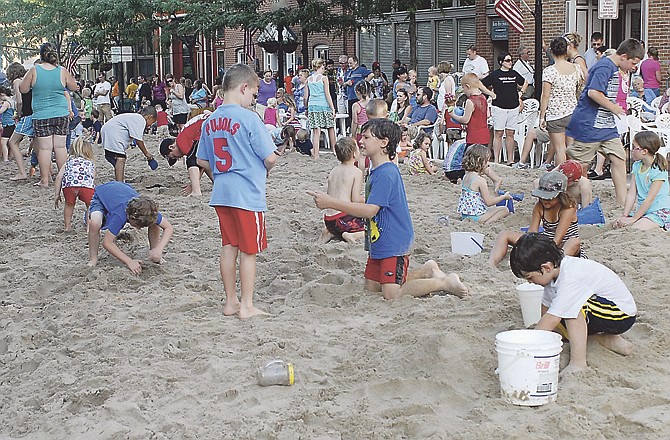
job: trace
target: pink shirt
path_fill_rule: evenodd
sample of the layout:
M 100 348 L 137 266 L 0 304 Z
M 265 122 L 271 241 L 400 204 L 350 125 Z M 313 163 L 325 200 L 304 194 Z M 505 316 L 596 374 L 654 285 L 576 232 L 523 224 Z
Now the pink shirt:
M 656 72 L 661 70 L 660 62 L 652 58 L 648 58 L 648 59 L 641 63 L 640 72 L 644 80 L 644 88 L 655 89 L 660 88 L 660 83 L 656 77 Z
M 624 110 L 627 110 L 627 99 L 629 91 L 630 79 L 630 74 L 626 73 L 622 73 L 620 69 L 618 73 L 619 77 L 619 86 L 616 99 L 616 103 Z

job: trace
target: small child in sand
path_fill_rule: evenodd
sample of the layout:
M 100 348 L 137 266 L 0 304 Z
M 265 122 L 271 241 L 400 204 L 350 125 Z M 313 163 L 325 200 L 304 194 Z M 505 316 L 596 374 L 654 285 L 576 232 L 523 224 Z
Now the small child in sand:
M 157 115 L 156 122 L 156 135 L 162 138 L 169 136 L 169 125 L 171 122 L 170 118 L 167 112 L 163 108 L 160 104 L 155 105 Z
M 116 239 L 126 222 L 138 230 L 148 226 L 149 252 L 149 258 L 153 263 L 162 263 L 163 252 L 173 233 L 173 227 L 169 222 L 158 210 L 158 205 L 149 198 L 142 196 L 130 185 L 122 182 L 112 181 L 96 187 L 89 209 L 89 229 L 88 233 L 89 259 L 88 266 L 97 266 L 101 229 L 106 229 L 102 243 L 103 247 L 113 256 L 125 264 L 132 273 L 139 275 L 142 271 L 142 261 L 132 258 L 124 253 L 116 244 Z M 163 232 L 161 237 L 161 228 Z
M 266 127 L 256 113 L 248 109 L 259 90 L 259 78 L 252 68 L 243 64 L 235 64 L 228 69 L 222 82 L 226 102 L 214 111 L 204 124 L 197 153 L 197 163 L 207 170 L 211 170 L 214 180 L 210 204 L 216 209 L 221 235 L 220 270 L 226 297 L 226 304 L 223 312 L 225 316 L 237 315 L 241 320 L 266 313 L 254 306 L 253 301 L 257 254 L 267 248 L 267 239 L 265 223 L 267 174 L 275 164 L 279 154 Z M 238 255 L 241 299 L 237 297 L 236 288 Z
M 593 200 L 592 184 L 590 179 L 582 175 L 582 168 L 580 162 L 573 160 L 567 160 L 558 166 L 556 170 L 564 174 L 568 180 L 568 186 L 566 191 L 575 201 L 579 205 L 583 208 L 591 204 Z
M 88 210 L 94 193 L 95 184 L 94 183 L 95 176 L 94 153 L 90 142 L 83 136 L 79 136 L 71 145 L 68 159 L 59 172 L 55 180 L 55 207 L 58 208 L 61 201 L 61 190 L 65 199 L 64 216 L 64 231 L 71 231 L 72 218 L 77 198 L 85 203 Z
M 562 371 L 562 375 L 587 369 L 587 335 L 609 349 L 621 355 L 630 355 L 634 345 L 620 336 L 632 327 L 636 319 L 637 309 L 632 294 L 616 273 L 600 263 L 590 260 L 566 256 L 553 240 L 540 234 L 532 233 L 522 236 L 511 251 L 510 260 L 511 269 L 515 276 L 545 287 L 542 302 L 542 317 L 535 327 L 536 330 L 553 331 L 557 329 L 570 340 L 570 362 Z
M 345 137 L 338 140 L 335 145 L 335 152 L 340 163 L 330 173 L 328 177 L 327 194 L 332 197 L 340 200 L 363 203 L 364 199 L 361 194 L 361 185 L 363 178 L 363 172 L 353 164 L 358 154 L 358 147 L 355 140 L 350 137 Z M 359 239 L 363 238 L 365 227 L 363 219 L 332 209 L 327 209 L 324 216 L 325 227 L 318 242 L 324 244 L 335 238 L 354 244 Z
M 437 170 L 432 161 L 426 156 L 431 146 L 432 141 L 431 136 L 421 131 L 414 141 L 414 149 L 410 154 L 408 162 L 409 174 L 414 175 L 423 174 L 427 173 L 433 175 Z
M 486 171 L 490 157 L 490 151 L 487 145 L 476 144 L 467 148 L 463 158 L 463 168 L 466 172 L 462 180 L 462 189 L 457 210 L 461 215 L 462 219 L 469 219 L 486 224 L 502 219 L 509 215 L 509 209 L 505 206 L 496 206 L 500 201 L 512 199 L 511 195 L 507 192 L 501 195 L 491 196 L 486 182 L 482 176 Z
M 438 291 L 445 291 L 460 297 L 467 295 L 469 291 L 456 274 L 445 275 L 433 260 L 429 260 L 420 269 L 408 272 L 409 262 L 409 254 L 414 238 L 414 231 L 408 207 L 405 189 L 398 167 L 392 162 L 400 136 L 400 127 L 391 121 L 384 119 L 372 119 L 363 125 L 361 143 L 364 154 L 370 157 L 372 164 L 367 189 L 367 199 L 365 203 L 338 199 L 322 192 L 314 191 L 307 192 L 314 200 L 317 207 L 321 209 L 332 209 L 367 219 L 366 230 L 366 247 L 370 250 L 365 272 L 365 289 L 374 292 L 380 292 L 385 299 L 393 299 L 404 295 L 417 296 L 425 296 Z
M 312 142 L 309 137 L 309 131 L 301 128 L 297 132 L 295 138 L 295 147 L 298 152 L 304 155 L 311 156 L 312 154 L 313 146 Z
M 573 198 L 567 193 L 568 181 L 567 177 L 559 171 L 552 171 L 542 175 L 538 187 L 532 191 L 532 195 L 539 198 L 532 211 L 531 222 L 528 231 L 532 233 L 538 232 L 541 224 L 543 228 L 542 235 L 549 237 L 561 248 L 566 255 L 573 256 L 582 256 L 581 244 L 577 216 L 577 206 Z M 513 246 L 523 234 L 517 231 L 501 231 L 498 236 L 489 257 L 489 265 L 496 266 L 505 256 L 509 246 Z

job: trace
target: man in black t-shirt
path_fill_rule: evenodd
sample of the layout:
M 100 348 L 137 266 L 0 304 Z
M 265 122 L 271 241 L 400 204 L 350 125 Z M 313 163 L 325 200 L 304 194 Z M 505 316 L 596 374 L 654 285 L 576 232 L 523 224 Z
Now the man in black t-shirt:
M 484 86 L 494 91 L 496 97 L 492 102 L 491 113 L 494 123 L 494 138 L 493 142 L 494 162 L 498 163 L 500 159 L 500 154 L 502 147 L 502 139 L 504 133 L 506 137 L 506 143 L 507 161 L 510 165 L 514 163 L 514 134 L 517 128 L 519 111 L 521 104 L 521 97 L 529 85 L 520 74 L 512 69 L 513 61 L 511 54 L 503 53 L 497 56 L 500 67 L 481 80 Z

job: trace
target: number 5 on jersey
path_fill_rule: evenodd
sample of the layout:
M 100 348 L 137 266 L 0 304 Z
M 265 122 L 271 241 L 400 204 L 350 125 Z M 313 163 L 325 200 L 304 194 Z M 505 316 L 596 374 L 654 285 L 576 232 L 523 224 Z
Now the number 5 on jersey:
M 216 163 L 216 167 L 219 172 L 227 172 L 231 168 L 232 164 L 232 157 L 230 153 L 227 149 L 223 149 L 228 147 L 227 139 L 222 137 L 222 138 L 213 138 L 214 153 L 217 159 Z

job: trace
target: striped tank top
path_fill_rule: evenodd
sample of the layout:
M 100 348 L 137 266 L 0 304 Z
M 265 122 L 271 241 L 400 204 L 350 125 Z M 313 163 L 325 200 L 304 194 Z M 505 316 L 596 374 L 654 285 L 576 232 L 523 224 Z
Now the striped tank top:
M 547 220 L 544 216 L 544 211 L 543 209 L 542 218 L 542 226 L 544 230 L 542 234 L 548 237 L 553 240 L 555 238 L 556 232 L 560 219 L 556 221 L 552 222 Z M 561 247 L 568 240 L 572 238 L 579 238 L 578 222 L 575 221 L 570 224 L 561 242 Z M 580 258 L 588 258 L 584 251 L 580 245 Z

